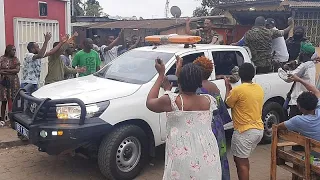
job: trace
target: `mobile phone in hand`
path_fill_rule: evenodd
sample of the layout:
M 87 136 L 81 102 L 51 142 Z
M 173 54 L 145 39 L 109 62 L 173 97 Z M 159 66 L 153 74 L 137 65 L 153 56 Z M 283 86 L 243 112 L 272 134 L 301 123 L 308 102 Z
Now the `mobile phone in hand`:
M 162 62 L 160 58 L 158 58 L 156 59 L 158 64 L 162 64 Z

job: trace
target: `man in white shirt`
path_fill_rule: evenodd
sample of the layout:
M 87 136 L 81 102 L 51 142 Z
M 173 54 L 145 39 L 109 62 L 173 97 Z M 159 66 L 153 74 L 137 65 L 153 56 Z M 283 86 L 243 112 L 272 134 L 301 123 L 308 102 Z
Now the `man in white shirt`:
M 117 57 L 118 57 L 119 48 L 123 47 L 121 46 L 123 45 L 117 45 L 119 42 L 123 34 L 123 30 L 121 30 L 121 31 L 116 39 L 115 39 L 113 35 L 109 35 L 107 38 L 107 45 L 102 45 L 101 48 L 102 59 L 101 68 L 112 61 Z
M 289 55 L 286 44 L 284 37 L 283 36 L 272 40 L 272 47 L 273 59 L 272 57 L 273 62 L 277 63 L 278 64 L 284 63 L 288 61 L 289 57 Z M 275 26 L 275 20 L 271 18 L 268 18 L 266 21 L 266 28 L 271 29 L 278 30 Z
M 37 42 L 29 42 L 27 46 L 28 52 L 25 56 L 23 64 L 22 72 L 21 87 L 23 88 L 30 84 L 31 88 L 30 90 L 29 88 L 29 93 L 32 93 L 38 89 L 38 84 L 40 79 L 41 69 L 41 60 L 46 57 L 48 57 L 54 55 L 69 38 L 67 35 L 63 37 L 61 41 L 52 49 L 48 52 L 46 52 L 48 43 L 52 36 L 51 33 L 46 33 L 44 37 L 45 40 L 41 49 L 40 48 Z
M 290 74 L 296 75 L 305 81 L 313 85 L 315 85 L 316 68 L 314 62 L 311 58 L 315 52 L 315 47 L 310 43 L 303 43 L 301 46 L 300 52 L 299 59 L 298 63 L 300 63 L 300 65 L 292 71 L 287 72 Z M 307 89 L 301 83 L 297 82 L 294 86 L 291 95 L 291 99 L 289 103 L 290 108 L 289 117 L 290 118 L 291 118 L 297 115 L 301 115 L 301 113 L 297 105 L 297 100 L 300 94 L 303 92 L 307 91 Z M 286 82 L 290 83 L 293 81 L 288 80 Z M 285 64 L 284 68 L 289 69 Z

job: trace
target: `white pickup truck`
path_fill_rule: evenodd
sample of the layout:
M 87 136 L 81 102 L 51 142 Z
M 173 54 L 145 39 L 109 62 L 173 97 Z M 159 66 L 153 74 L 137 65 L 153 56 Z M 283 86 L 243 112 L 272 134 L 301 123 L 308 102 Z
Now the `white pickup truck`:
M 30 96 L 25 90 L 21 89 L 14 102 L 13 111 L 10 115 L 12 126 L 21 134 L 28 138 L 30 142 L 38 147 L 40 151 L 53 155 L 69 152 L 77 152 L 98 158 L 98 162 L 102 173 L 109 179 L 126 180 L 134 179 L 143 168 L 149 157 L 155 155 L 155 147 L 165 143 L 166 135 L 166 113 L 157 114 L 148 110 L 146 106 L 146 98 L 158 75 L 154 67 L 154 60 L 158 57 L 164 61 L 167 75 L 175 75 L 175 55 L 182 57 L 185 63 L 192 63 L 198 56 L 207 56 L 216 66 L 210 78 L 219 88 L 223 98 L 225 94 L 224 80 L 215 80 L 216 75 L 228 75 L 233 66 L 239 66 L 245 62 L 250 62 L 250 56 L 245 48 L 233 46 L 211 45 L 199 45 L 187 47 L 179 44 L 166 45 L 143 47 L 132 50 L 120 56 L 115 60 L 93 75 L 59 82 L 42 87 Z M 265 94 L 265 101 L 263 109 L 263 119 L 265 125 L 264 142 L 271 142 L 271 125 L 285 120 L 285 113 L 282 106 L 290 86 L 278 77 L 277 73 L 257 74 L 253 81 L 263 86 Z M 232 129 L 232 124 L 227 124 L 224 129 Z M 237 86 L 240 82 L 232 85 Z M 160 94 L 164 93 L 163 89 Z M 26 107 L 22 106 L 27 103 Z

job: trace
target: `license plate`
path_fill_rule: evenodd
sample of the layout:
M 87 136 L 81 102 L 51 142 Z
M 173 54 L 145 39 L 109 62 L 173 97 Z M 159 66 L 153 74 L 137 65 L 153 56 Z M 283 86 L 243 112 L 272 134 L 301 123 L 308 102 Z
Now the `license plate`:
M 15 128 L 17 132 L 29 139 L 29 130 L 24 127 L 20 124 L 16 122 L 15 123 Z

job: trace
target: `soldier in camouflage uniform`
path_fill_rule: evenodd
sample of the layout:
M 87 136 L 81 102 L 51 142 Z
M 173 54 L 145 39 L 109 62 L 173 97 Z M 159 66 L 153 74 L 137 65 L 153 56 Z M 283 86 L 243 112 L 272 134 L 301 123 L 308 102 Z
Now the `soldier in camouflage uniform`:
M 189 18 L 186 23 L 186 33 L 190 35 L 200 36 L 201 38 L 200 44 L 218 44 L 220 43 L 219 38 L 219 34 L 215 31 L 213 29 L 213 25 L 210 19 L 205 19 L 204 23 L 204 27 L 199 29 L 191 30 L 190 27 L 191 20 Z
M 245 34 L 244 41 L 245 46 L 248 46 L 251 51 L 252 57 L 252 61 L 256 67 L 257 73 L 268 73 L 272 71 L 272 62 L 271 64 L 272 56 L 272 40 L 279 37 L 283 36 L 288 33 L 292 29 L 293 25 L 293 19 L 291 18 L 290 17 L 288 21 L 290 26 L 283 30 L 267 29 L 265 26 L 265 18 L 263 17 L 257 17 L 255 21 L 255 26 Z

